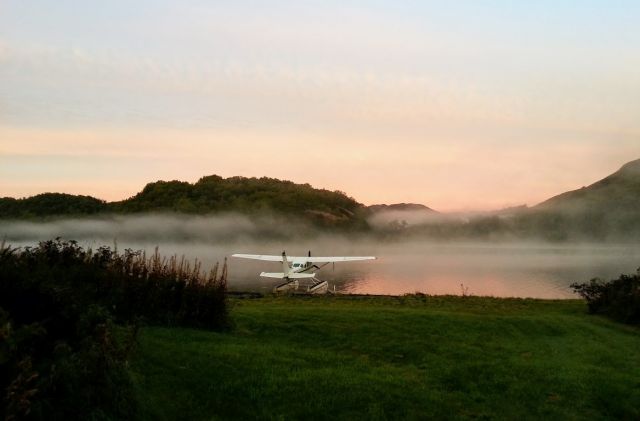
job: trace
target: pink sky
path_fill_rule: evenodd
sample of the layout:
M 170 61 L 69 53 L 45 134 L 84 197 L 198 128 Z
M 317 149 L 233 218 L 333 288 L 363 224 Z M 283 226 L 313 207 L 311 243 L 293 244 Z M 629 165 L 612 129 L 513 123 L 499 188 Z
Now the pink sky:
M 491 209 L 539 202 L 551 196 L 595 182 L 640 156 L 640 35 L 640 8 L 635 1 L 616 7 L 587 2 L 525 2 L 504 7 L 472 1 L 415 3 L 340 1 L 267 4 L 152 1 L 59 4 L 54 8 L 9 0 L 0 14 L 0 196 L 22 197 L 49 191 L 91 195 L 115 201 L 138 193 L 148 181 L 179 179 L 193 182 L 205 175 L 274 177 L 345 192 L 364 203 L 419 202 L 442 211 Z
M 192 182 L 207 174 L 274 177 L 334 190 L 342 190 L 365 204 L 405 202 L 418 202 L 443 211 L 492 209 L 521 204 L 534 204 L 556 194 L 592 183 L 616 170 L 631 156 L 635 143 L 616 148 L 569 139 L 539 148 L 499 143 L 495 140 L 482 140 L 473 144 L 452 140 L 443 143 L 397 142 L 383 136 L 352 138 L 306 133 L 257 133 L 250 130 L 214 131 L 163 130 L 156 132 L 141 130 L 48 131 L 6 128 L 1 130 L 4 139 L 17 139 L 4 145 L 3 153 L 13 158 L 2 167 L 0 186 L 3 195 L 19 197 L 50 191 L 92 195 L 107 200 L 119 200 L 135 194 L 149 181 L 178 179 Z

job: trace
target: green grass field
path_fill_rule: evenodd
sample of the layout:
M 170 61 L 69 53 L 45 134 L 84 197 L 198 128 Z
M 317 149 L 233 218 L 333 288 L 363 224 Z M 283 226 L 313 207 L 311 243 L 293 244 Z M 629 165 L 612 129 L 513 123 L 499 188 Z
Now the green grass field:
M 640 330 L 587 314 L 584 302 L 460 297 L 330 297 L 273 297 L 231 300 L 234 327 L 228 334 L 186 329 L 146 328 L 141 332 L 140 346 L 132 365 L 144 419 L 448 419 L 469 418 L 494 419 L 640 419 Z

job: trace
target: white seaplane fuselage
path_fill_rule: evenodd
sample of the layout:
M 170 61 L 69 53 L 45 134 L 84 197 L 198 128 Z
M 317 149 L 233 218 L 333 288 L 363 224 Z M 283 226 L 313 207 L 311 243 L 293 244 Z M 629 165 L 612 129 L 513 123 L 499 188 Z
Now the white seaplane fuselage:
M 328 288 L 328 282 L 319 280 L 315 277 L 315 273 L 308 273 L 312 269 L 319 269 L 326 264 L 331 263 L 350 261 L 369 260 L 377 259 L 372 256 L 364 256 L 312 257 L 311 255 L 304 257 L 288 257 L 284 251 L 281 256 L 269 255 L 233 254 L 232 257 L 275 262 L 280 262 L 282 266 L 282 272 L 261 272 L 260 277 L 281 279 L 284 281 L 273 289 L 276 291 L 283 291 L 293 289 L 298 289 L 300 279 L 306 279 L 311 282 L 307 287 L 307 292 L 315 293 L 326 292 Z M 323 266 L 316 266 L 319 262 Z
M 303 272 L 307 270 L 312 267 L 312 263 L 305 261 L 293 261 L 291 265 L 291 271 L 297 273 Z

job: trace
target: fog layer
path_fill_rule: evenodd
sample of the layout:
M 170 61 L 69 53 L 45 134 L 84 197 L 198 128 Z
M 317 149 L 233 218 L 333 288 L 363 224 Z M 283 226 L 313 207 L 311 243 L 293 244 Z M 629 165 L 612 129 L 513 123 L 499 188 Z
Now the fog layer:
M 379 260 L 329 265 L 318 272 L 317 276 L 343 292 L 379 294 L 401 294 L 419 291 L 430 294 L 460 294 L 465 287 L 470 294 L 483 295 L 552 298 L 572 298 L 569 283 L 586 281 L 593 277 L 611 278 L 621 273 L 635 272 L 640 263 L 640 245 L 565 244 L 561 245 L 525 242 L 486 243 L 452 242 L 435 242 L 417 239 L 388 241 L 362 235 L 332 234 L 284 219 L 264 217 L 253 219 L 244 216 L 229 214 L 216 216 L 143 215 L 88 219 L 66 219 L 46 222 L 0 221 L 0 236 L 13 246 L 31 246 L 40 241 L 58 237 L 77 240 L 81 246 L 96 248 L 103 245 L 152 251 L 157 245 L 164 256 L 176 254 L 201 260 L 206 268 L 234 253 L 279 254 L 284 250 L 290 255 L 305 256 L 309 250 L 316 256 L 359 255 L 375 255 Z M 229 259 L 229 289 L 268 292 L 274 285 L 273 280 L 259 278 L 260 271 L 279 271 L 277 263 Z

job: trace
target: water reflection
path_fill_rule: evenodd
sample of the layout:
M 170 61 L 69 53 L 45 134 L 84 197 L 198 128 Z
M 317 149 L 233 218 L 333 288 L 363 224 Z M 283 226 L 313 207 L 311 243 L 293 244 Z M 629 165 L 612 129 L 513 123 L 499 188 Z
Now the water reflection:
M 586 281 L 594 277 L 609 279 L 623 273 L 633 273 L 640 264 L 640 249 L 636 246 L 589 246 L 499 245 L 495 246 L 479 245 L 451 245 L 415 244 L 403 250 L 400 244 L 378 248 L 379 261 L 371 262 L 356 262 L 336 265 L 334 270 L 325 268 L 317 274 L 321 279 L 329 281 L 330 287 L 342 292 L 366 294 L 400 294 L 418 292 L 433 294 L 461 294 L 464 287 L 469 294 L 505 297 L 565 298 L 576 298 L 568 286 L 573 282 Z M 256 274 L 263 270 L 268 270 L 263 262 L 248 264 L 233 261 L 233 274 L 230 286 L 235 289 L 249 289 L 268 290 L 264 281 L 257 279 Z
M 383 244 L 368 242 L 355 242 L 327 238 L 298 244 L 273 243 L 213 244 L 183 242 L 160 242 L 160 252 L 164 255 L 176 254 L 201 260 L 205 268 L 237 252 L 269 254 L 278 254 L 284 249 L 292 255 L 306 255 L 306 250 L 313 249 L 315 255 L 376 255 L 380 259 L 370 262 L 352 262 L 329 265 L 318 272 L 318 277 L 329 282 L 329 289 L 347 293 L 395 295 L 418 292 L 430 294 L 461 294 L 461 284 L 473 295 L 505 297 L 576 298 L 568 286 L 573 282 L 583 282 L 595 277 L 610 279 L 622 273 L 634 273 L 640 264 L 640 245 L 565 245 L 561 246 L 540 244 L 437 244 L 422 242 Z M 277 281 L 258 277 L 260 271 L 280 271 L 278 263 L 229 259 L 229 289 L 234 290 L 270 292 Z M 145 249 L 151 253 L 159 242 L 121 241 L 118 248 Z M 82 245 L 95 247 L 102 244 L 112 244 L 109 240 L 87 239 L 80 241 Z M 29 245 L 35 242 L 17 243 L 12 245 Z

